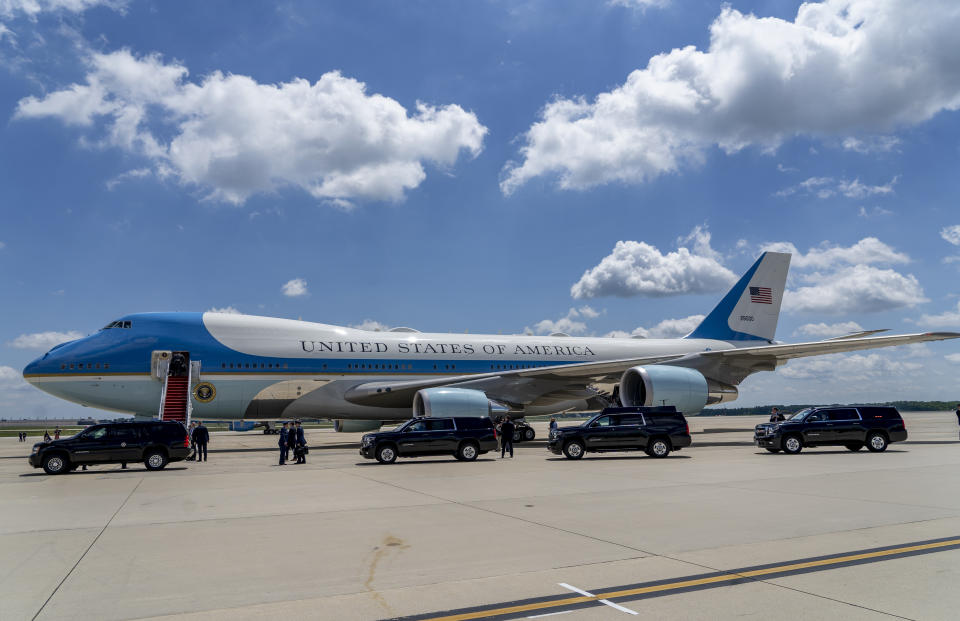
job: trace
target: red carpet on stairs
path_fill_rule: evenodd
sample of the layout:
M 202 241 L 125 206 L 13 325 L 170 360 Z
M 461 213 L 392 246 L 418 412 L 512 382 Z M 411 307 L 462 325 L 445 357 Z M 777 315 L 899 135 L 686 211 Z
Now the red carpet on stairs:
M 182 377 L 168 377 L 167 382 L 167 388 L 163 407 L 162 420 L 174 420 L 186 423 L 187 401 L 189 397 L 188 390 L 188 377 L 184 376 Z

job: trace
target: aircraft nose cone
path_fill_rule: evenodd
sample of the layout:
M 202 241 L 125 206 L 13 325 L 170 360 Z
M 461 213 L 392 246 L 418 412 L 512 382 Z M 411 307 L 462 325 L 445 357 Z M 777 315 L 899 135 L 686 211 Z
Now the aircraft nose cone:
M 28 364 L 26 366 L 23 370 L 22 373 L 27 382 L 34 383 L 36 377 L 30 377 L 36 375 L 39 371 L 41 358 L 37 358 Z

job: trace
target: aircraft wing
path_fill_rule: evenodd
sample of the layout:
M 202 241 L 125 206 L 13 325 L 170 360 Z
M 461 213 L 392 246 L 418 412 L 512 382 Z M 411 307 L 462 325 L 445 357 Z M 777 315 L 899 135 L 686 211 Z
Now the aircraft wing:
M 774 369 L 785 361 L 795 358 L 958 338 L 960 333 L 948 332 L 927 333 L 871 337 L 860 336 L 794 344 L 769 345 L 700 352 L 683 355 L 663 355 L 594 362 L 575 363 L 470 375 L 449 376 L 405 381 L 375 381 L 352 386 L 343 396 L 352 403 L 384 407 L 409 407 L 416 391 L 427 388 L 449 386 L 482 390 L 491 398 L 520 403 L 530 402 L 544 395 L 554 395 L 557 400 L 590 397 L 587 386 L 604 381 L 617 381 L 624 371 L 637 365 L 670 364 L 696 369 L 713 379 L 735 385 L 754 372 Z
M 960 333 L 950 332 L 933 332 L 929 333 L 868 337 L 858 334 L 847 337 L 804 343 L 771 345 L 704 352 L 699 355 L 708 357 L 745 360 L 761 358 L 774 359 L 780 361 L 803 357 L 917 343 L 952 339 L 960 337 Z
M 569 392 L 568 398 L 585 398 L 594 394 L 586 392 L 586 387 L 607 378 L 618 378 L 623 371 L 634 366 L 661 363 L 682 359 L 683 355 L 672 354 L 624 359 L 546 366 L 527 369 L 505 370 L 488 373 L 442 377 L 404 381 L 379 381 L 363 383 L 349 389 L 343 396 L 346 400 L 356 404 L 386 407 L 408 407 L 412 402 L 414 394 L 421 389 L 446 386 L 483 390 L 493 399 L 516 400 L 515 395 L 531 392 L 532 385 L 536 383 L 540 386 L 534 391 L 539 393 L 563 391 Z M 574 395 L 577 389 L 584 393 Z

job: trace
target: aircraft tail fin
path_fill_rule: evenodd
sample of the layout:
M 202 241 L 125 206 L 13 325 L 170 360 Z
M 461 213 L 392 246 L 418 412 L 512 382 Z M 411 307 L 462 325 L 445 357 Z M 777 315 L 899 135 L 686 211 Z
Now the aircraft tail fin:
M 791 255 L 787 253 L 765 252 L 733 287 L 697 328 L 684 338 L 699 338 L 732 341 L 773 341 L 776 331 Z

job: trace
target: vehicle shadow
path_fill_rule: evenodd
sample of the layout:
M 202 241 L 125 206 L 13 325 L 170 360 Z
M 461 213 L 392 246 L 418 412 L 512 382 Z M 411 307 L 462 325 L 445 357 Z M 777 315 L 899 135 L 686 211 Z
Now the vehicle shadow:
M 658 460 L 662 459 L 667 460 L 692 459 L 692 455 L 678 455 L 672 454 L 665 458 L 656 458 L 643 454 L 638 455 L 603 456 L 600 455 L 590 456 L 585 456 L 579 460 L 573 460 L 563 457 L 550 457 L 544 458 L 548 461 L 571 461 L 616 460 L 636 460 L 640 459 L 647 460 Z
M 190 469 L 182 466 L 180 467 L 167 467 L 161 470 L 155 471 L 151 471 L 145 468 L 129 468 L 125 470 L 121 468 L 111 469 L 96 469 L 92 468 L 85 471 L 80 469 L 66 473 L 66 475 L 78 476 L 89 475 L 118 474 L 141 474 L 146 472 L 155 473 L 159 473 L 171 471 L 185 471 Z M 35 477 L 66 476 L 64 475 L 47 475 L 42 469 L 34 472 L 20 474 L 19 477 Z
M 433 459 L 411 458 L 402 458 L 390 464 L 382 464 L 375 460 L 371 460 L 362 462 L 358 462 L 354 465 L 363 467 L 380 466 L 408 466 L 423 465 L 445 463 L 472 463 L 470 462 L 463 462 L 454 458 L 448 459 Z M 493 462 L 499 459 L 488 457 L 484 458 L 480 457 L 472 462 Z
M 754 451 L 754 454 L 773 457 L 781 456 L 785 455 L 789 457 L 830 454 L 848 454 L 852 456 L 859 454 L 862 455 L 873 453 L 864 449 L 859 451 L 839 450 L 804 449 L 800 454 L 792 455 L 783 452 L 777 453 L 771 453 L 767 451 Z M 883 453 L 907 453 L 911 451 L 900 449 L 888 449 Z

